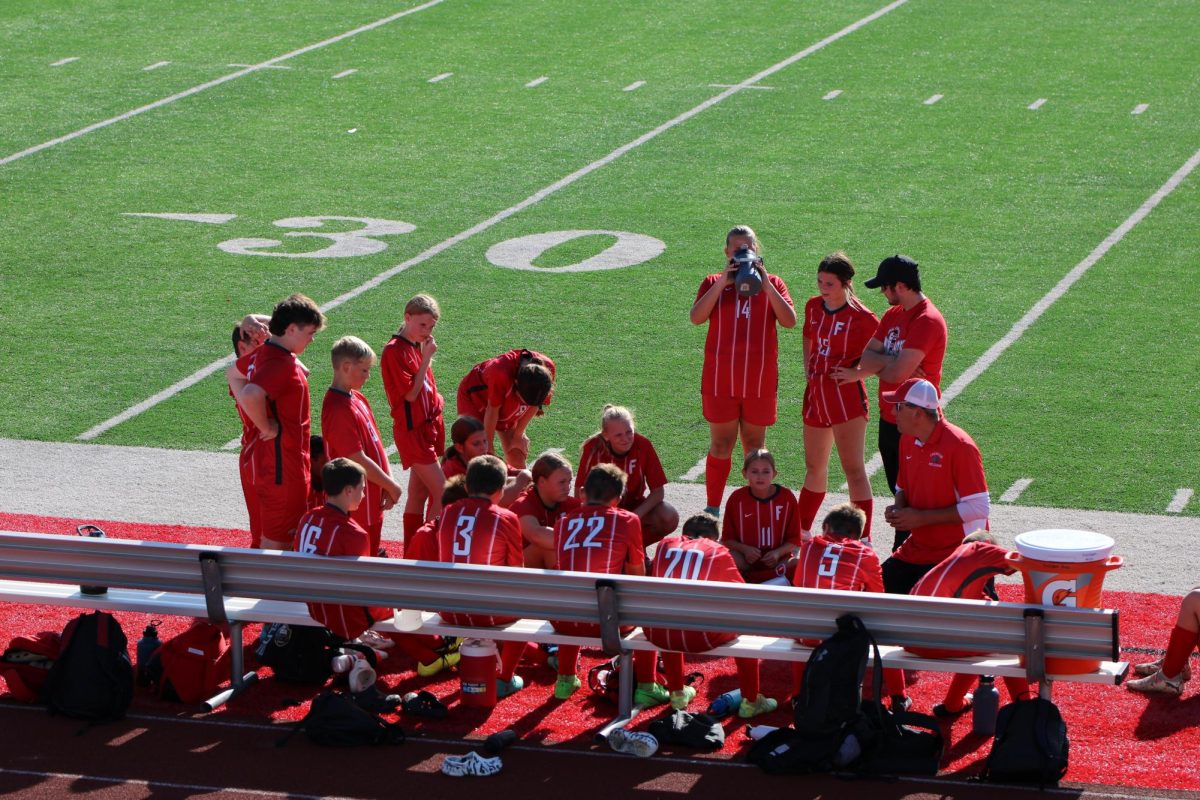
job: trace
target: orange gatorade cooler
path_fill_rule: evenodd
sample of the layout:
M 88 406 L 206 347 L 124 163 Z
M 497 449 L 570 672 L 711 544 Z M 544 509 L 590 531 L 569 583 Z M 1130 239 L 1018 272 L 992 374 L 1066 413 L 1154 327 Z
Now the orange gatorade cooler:
M 1015 537 L 1016 552 L 1009 553 L 1007 561 L 1023 574 L 1026 602 L 1040 605 L 1079 608 L 1102 608 L 1102 586 L 1105 574 L 1123 564 L 1122 557 L 1110 555 L 1116 543 L 1112 538 L 1095 532 L 1064 529 L 1047 529 L 1022 533 Z M 1100 660 L 1046 658 L 1046 672 L 1053 674 L 1080 674 L 1094 671 L 1099 668 Z
M 467 639 L 460 646 L 460 658 L 458 669 L 460 677 L 461 701 L 464 706 L 491 708 L 495 707 L 497 700 L 496 685 L 499 659 L 497 646 L 493 640 Z

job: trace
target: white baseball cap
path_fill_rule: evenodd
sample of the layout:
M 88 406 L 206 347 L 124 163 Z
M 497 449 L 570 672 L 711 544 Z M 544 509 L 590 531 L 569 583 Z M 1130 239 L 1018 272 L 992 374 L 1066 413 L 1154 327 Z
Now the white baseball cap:
M 881 394 L 882 401 L 889 404 L 906 403 L 930 410 L 936 410 L 940 407 L 938 390 L 932 383 L 926 380 L 917 378 L 910 378 L 891 392 L 885 392 Z

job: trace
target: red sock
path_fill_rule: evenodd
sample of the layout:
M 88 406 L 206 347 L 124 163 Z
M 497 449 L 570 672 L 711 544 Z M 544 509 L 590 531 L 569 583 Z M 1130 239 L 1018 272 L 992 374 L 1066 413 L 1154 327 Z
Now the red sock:
M 1021 678 L 1007 677 L 1003 677 L 1003 681 L 1013 701 L 1032 698 L 1033 694 L 1029 682 Z
M 806 662 L 793 662 L 793 675 L 792 696 L 795 697 L 799 696 L 803 678 L 806 668 Z
M 656 651 L 647 651 L 639 650 L 634 653 L 633 658 L 636 676 L 638 683 L 657 683 L 657 661 L 658 655 Z
M 740 688 L 744 700 L 754 703 L 761 692 L 760 685 L 759 660 L 750 658 L 735 658 Z
M 886 692 L 891 696 L 901 696 L 905 694 L 905 680 L 903 670 L 896 668 L 885 668 L 883 672 L 883 676 Z
M 418 663 L 429 664 L 437 661 L 439 657 L 432 647 L 435 642 L 440 644 L 440 639 L 431 636 L 412 634 L 393 634 L 388 637 L 396 642 L 398 649 L 406 655 L 415 659 Z
M 825 492 L 814 492 L 802 487 L 798 501 L 798 512 L 801 531 L 812 531 L 814 522 L 817 514 L 825 496 Z
M 1181 674 L 1183 668 L 1200 638 L 1200 633 L 1188 630 L 1176 624 L 1171 634 L 1166 654 L 1163 660 L 1162 671 L 1166 677 L 1174 678 Z
M 406 512 L 402 514 L 403 534 L 403 543 L 406 552 L 414 534 L 424 523 L 424 519 L 422 514 L 418 512 Z
M 526 645 L 520 659 L 534 666 L 540 666 L 546 663 L 549 654 L 544 651 L 535 643 L 529 641 Z
M 977 676 L 970 674 L 954 674 L 943 701 L 946 710 L 953 713 L 961 710 L 965 702 L 965 695 L 975 682 Z
M 580 652 L 580 647 L 575 645 L 560 645 L 557 652 L 558 658 L 558 676 L 571 676 L 575 675 L 577 670 Z
M 664 652 L 662 656 L 667 690 L 674 692 L 683 690 L 684 685 L 684 654 L 677 652 Z
M 862 539 L 866 540 L 870 538 L 873 513 L 873 498 L 869 498 L 864 500 L 851 500 L 852 504 L 866 513 L 866 519 Z
M 511 681 L 518 665 L 521 657 L 525 649 L 526 643 L 519 641 L 509 641 L 503 643 L 500 650 L 501 662 L 499 677 L 505 681 Z
M 705 482 L 707 497 L 707 506 L 721 509 L 725 487 L 732 467 L 732 458 L 716 458 L 710 454 L 706 458 Z

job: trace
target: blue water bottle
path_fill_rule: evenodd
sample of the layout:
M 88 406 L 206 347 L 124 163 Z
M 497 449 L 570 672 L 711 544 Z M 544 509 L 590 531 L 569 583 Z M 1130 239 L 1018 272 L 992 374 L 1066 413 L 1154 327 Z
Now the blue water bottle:
M 982 675 L 974 696 L 974 704 L 972 724 L 973 733 L 981 736 L 990 737 L 995 735 L 998 712 L 998 691 L 994 684 L 994 677 Z
M 721 695 L 714 699 L 707 710 L 707 713 L 715 717 L 720 718 L 725 717 L 735 712 L 740 706 L 742 699 L 741 689 L 735 689 Z
M 150 678 L 148 672 L 149 663 L 153 654 L 162 643 L 158 635 L 157 626 L 162 624 L 160 620 L 152 620 L 144 630 L 142 638 L 136 644 L 136 672 L 138 684 L 142 686 L 150 686 Z

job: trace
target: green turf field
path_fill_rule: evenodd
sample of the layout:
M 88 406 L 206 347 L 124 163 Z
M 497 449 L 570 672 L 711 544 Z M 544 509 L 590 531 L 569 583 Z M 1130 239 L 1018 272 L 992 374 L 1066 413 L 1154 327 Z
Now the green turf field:
M 236 72 L 418 6 L 408 3 L 279 0 L 196 6 L 147 0 L 92 4 L 19 0 L 0 5 L 0 323 L 3 327 L 0 436 L 70 441 L 228 354 L 231 324 L 297 290 L 324 304 L 411 259 L 416 263 L 331 310 L 329 326 L 305 355 L 318 412 L 333 339 L 351 332 L 382 348 L 411 294 L 428 290 L 443 304 L 436 372 L 452 408 L 456 382 L 473 363 L 512 347 L 532 346 L 557 360 L 560 377 L 550 414 L 531 425 L 534 449 L 579 447 L 606 401 L 632 406 L 674 480 L 692 468 L 708 447 L 697 394 L 704 333 L 686 317 L 701 277 L 721 267 L 723 234 L 734 222 L 754 225 L 764 243 L 767 268 L 787 280 L 798 306 L 811 294 L 816 263 L 828 251 L 846 249 L 867 278 L 880 258 L 900 250 L 920 260 L 927 295 L 943 310 L 951 330 L 943 387 L 960 375 L 1195 154 L 1200 146 L 1200 67 L 1192 34 L 1200 17 L 1193 2 L 909 2 L 684 120 L 678 117 L 736 85 L 885 7 L 883 2 L 524 2 L 448 0 L 264 68 L 26 156 L 8 156 Z M 981 444 L 994 499 L 1020 477 L 1034 480 L 1018 503 L 1162 513 L 1178 488 L 1197 488 L 1197 331 L 1200 177 L 1191 174 L 951 403 L 948 414 Z M 104 443 L 219 449 L 240 430 L 219 372 L 90 439 Z M 666 249 L 649 261 L 606 271 L 554 272 L 596 255 L 617 240 L 607 234 L 578 238 L 544 252 L 526 272 L 492 265 L 488 249 L 521 236 L 575 229 L 628 232 L 660 240 Z M 801 338 L 798 330 L 781 334 L 781 420 L 767 438 L 792 486 L 801 479 Z M 297 217 L 369 218 L 407 223 L 354 256 L 293 257 L 364 242 L 287 234 L 355 232 L 361 223 L 328 219 L 309 229 L 272 224 Z M 673 119 L 677 124 L 543 197 L 536 194 Z M 167 213 L 236 215 L 218 225 L 134 215 Z M 381 419 L 387 404 L 375 378 L 367 391 Z M 882 297 L 865 291 L 866 302 L 882 314 Z

